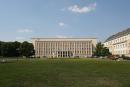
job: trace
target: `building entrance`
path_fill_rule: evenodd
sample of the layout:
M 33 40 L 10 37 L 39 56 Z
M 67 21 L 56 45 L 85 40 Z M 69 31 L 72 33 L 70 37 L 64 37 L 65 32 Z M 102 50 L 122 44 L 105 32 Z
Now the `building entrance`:
M 72 57 L 73 56 L 73 52 L 69 51 L 58 51 L 58 57 L 64 58 L 67 57 Z

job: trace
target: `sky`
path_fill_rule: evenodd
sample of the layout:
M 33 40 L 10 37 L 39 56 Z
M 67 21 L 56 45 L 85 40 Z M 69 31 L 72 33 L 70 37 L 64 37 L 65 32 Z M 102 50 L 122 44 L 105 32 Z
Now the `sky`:
M 89 38 L 97 38 L 99 42 L 100 41 L 103 41 L 109 37 L 109 36 L 114 34 L 125 29 L 130 28 L 130 0 L 0 0 L 0 40 L 5 41 L 13 41 L 17 40 L 18 41 L 22 41 L 26 40 L 29 41 L 34 37 L 46 37 L 67 38 L 80 37 Z

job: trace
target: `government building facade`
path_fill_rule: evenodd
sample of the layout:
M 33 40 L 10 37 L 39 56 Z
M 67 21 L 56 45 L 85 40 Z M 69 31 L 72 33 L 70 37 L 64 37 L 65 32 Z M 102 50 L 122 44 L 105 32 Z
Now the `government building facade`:
M 75 57 L 83 57 L 81 58 L 87 57 L 91 57 L 93 53 L 94 47 L 95 49 L 96 43 L 97 43 L 96 38 L 32 38 L 32 42 L 34 46 L 35 52 L 35 56 L 38 57 L 56 58 L 67 58 L 72 57 L 70 58 Z
M 129 28 L 125 30 L 115 34 L 111 36 L 104 42 L 104 46 L 109 48 L 110 52 L 114 55 L 118 55 L 122 56 L 120 55 L 130 56 L 130 28 Z

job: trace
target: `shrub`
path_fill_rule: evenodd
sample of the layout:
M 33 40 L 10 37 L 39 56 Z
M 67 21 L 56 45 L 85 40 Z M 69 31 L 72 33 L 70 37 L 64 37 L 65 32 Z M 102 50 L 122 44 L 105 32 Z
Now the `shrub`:
M 120 56 L 118 55 L 112 55 L 107 57 L 112 60 L 116 60 L 120 58 Z
M 120 56 L 125 60 L 130 60 L 130 57 L 124 55 Z

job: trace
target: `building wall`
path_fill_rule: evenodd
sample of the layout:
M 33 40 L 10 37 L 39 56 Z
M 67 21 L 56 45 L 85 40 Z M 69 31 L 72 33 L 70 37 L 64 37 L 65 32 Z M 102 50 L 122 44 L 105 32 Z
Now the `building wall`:
M 109 48 L 110 52 L 114 55 L 123 55 L 130 56 L 130 34 L 126 35 L 125 35 L 121 37 L 119 37 L 115 39 L 108 41 L 104 43 L 104 46 Z
M 85 39 L 81 38 L 34 38 L 32 39 L 35 50 L 35 56 L 38 57 L 58 57 L 56 58 L 61 57 L 61 58 L 66 57 L 88 57 L 92 56 L 92 52 L 94 48 L 96 45 L 96 39 L 92 38 L 94 39 L 83 38 Z

